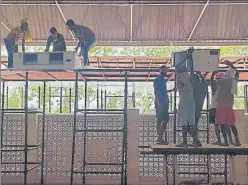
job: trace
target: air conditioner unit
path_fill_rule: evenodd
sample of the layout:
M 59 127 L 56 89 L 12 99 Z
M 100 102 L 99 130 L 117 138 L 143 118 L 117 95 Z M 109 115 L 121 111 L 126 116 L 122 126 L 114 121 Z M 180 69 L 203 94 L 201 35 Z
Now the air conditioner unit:
M 13 69 L 16 70 L 72 70 L 76 68 L 81 67 L 81 58 L 79 58 L 75 52 L 71 52 L 67 51 L 69 52 L 42 52 L 22 53 L 14 53 L 13 58 Z
M 219 63 L 220 50 L 218 49 L 194 49 L 192 53 L 193 65 L 193 66 L 194 71 L 209 72 L 217 71 Z M 174 67 L 179 63 L 185 59 L 187 58 L 187 51 L 179 51 L 177 52 L 173 52 L 172 55 L 172 67 Z M 185 67 L 189 68 L 189 62 L 187 59 L 182 65 L 187 66 Z

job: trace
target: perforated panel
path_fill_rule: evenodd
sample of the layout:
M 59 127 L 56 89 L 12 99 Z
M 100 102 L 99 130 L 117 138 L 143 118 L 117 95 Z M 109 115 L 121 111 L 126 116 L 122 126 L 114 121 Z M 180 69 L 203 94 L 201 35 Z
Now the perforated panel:
M 70 176 L 72 152 L 73 115 L 47 115 L 46 118 L 45 147 L 44 176 Z M 88 132 L 86 135 L 86 163 L 121 163 L 122 149 L 122 133 L 110 132 Z M 101 116 L 96 115 L 92 116 L 87 116 L 86 129 L 123 129 L 123 116 L 111 115 L 105 115 Z M 75 161 L 74 166 L 77 171 L 82 171 L 83 159 L 84 134 L 79 132 L 76 134 L 75 145 Z M 103 171 L 116 172 L 121 171 L 121 166 L 105 165 L 86 165 L 86 171 L 102 172 Z M 85 123 L 84 116 L 77 116 L 77 129 L 83 129 L 84 123 Z M 38 118 L 39 129 L 39 133 L 41 132 L 42 118 L 40 114 Z M 41 140 L 41 134 L 39 134 L 39 140 Z M 41 157 L 40 151 L 37 157 Z M 96 175 L 105 176 L 101 174 L 94 174 Z
M 2 138 L 3 140 L 3 145 L 24 145 L 24 115 L 22 114 L 4 114 L 4 118 L 2 126 L 3 132 Z M 20 151 L 2 151 L 2 162 L 5 163 L 19 163 L 24 162 L 24 152 Z M 7 171 L 9 171 L 10 173 L 2 173 L 2 176 L 17 176 L 24 175 L 21 173 L 12 173 L 10 172 L 13 171 L 23 171 L 24 169 L 24 165 L 22 164 L 3 164 L 1 170 L 2 168 L 2 172 Z M 4 147 L 3 150 L 12 150 L 14 149 L 21 150 L 25 149 L 22 147 Z
M 197 177 L 202 178 L 205 176 L 200 174 L 188 175 L 191 173 L 204 173 L 208 172 L 207 163 L 207 157 L 200 155 L 178 155 L 177 159 L 178 167 L 178 173 L 189 173 L 187 174 L 178 174 L 182 177 Z M 148 146 L 155 143 L 157 138 L 156 127 L 156 117 L 153 115 L 141 115 L 139 119 L 140 120 L 139 127 L 139 141 L 140 151 L 151 151 Z M 140 154 L 140 158 L 139 175 L 142 177 L 162 177 L 164 172 L 163 171 L 164 165 L 163 160 L 163 156 L 159 155 L 146 155 Z M 211 158 L 211 163 L 212 173 L 224 173 L 224 156 L 220 155 L 216 156 L 212 155 Z M 198 125 L 198 129 L 203 131 L 199 131 L 199 138 L 202 143 L 207 143 L 207 116 L 203 114 L 199 121 Z M 170 116 L 170 120 L 167 131 L 169 143 L 173 144 L 173 128 L 174 116 Z M 209 137 L 211 142 L 215 141 L 215 135 L 213 131 L 214 130 L 213 126 L 209 126 L 211 131 Z M 178 130 L 176 139 L 177 143 L 182 142 L 182 134 Z M 172 156 L 168 156 L 168 163 L 172 168 L 173 160 Z M 230 162 L 229 164 L 230 159 L 228 157 L 228 173 L 230 170 Z M 192 137 L 188 136 L 189 141 L 192 142 Z M 168 176 L 171 177 L 172 173 L 170 170 Z

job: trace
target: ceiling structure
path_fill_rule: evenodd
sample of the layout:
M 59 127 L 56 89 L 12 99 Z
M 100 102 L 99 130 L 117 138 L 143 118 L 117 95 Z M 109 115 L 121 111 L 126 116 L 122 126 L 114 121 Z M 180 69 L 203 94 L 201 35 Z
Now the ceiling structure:
M 91 65 L 96 68 L 92 70 L 90 69 L 81 72 L 83 78 L 79 78 L 79 80 L 96 81 L 125 81 L 125 75 L 119 71 L 121 71 L 124 69 L 129 70 L 128 76 L 128 80 L 137 82 L 141 81 L 146 82 L 153 81 L 158 74 L 158 69 L 161 65 L 165 65 L 169 67 L 171 62 L 170 58 L 141 57 L 90 57 Z M 75 81 L 75 72 L 71 71 L 30 71 L 29 74 L 29 81 Z M 219 69 L 225 68 L 224 61 L 229 60 L 240 72 L 240 81 L 248 81 L 248 57 L 227 57 L 225 58 L 221 58 L 219 62 Z M 25 71 L 12 71 L 6 70 L 2 71 L 1 78 L 4 81 L 25 81 Z M 167 75 L 167 80 L 174 80 L 174 71 L 170 70 Z M 3 57 L 1 60 L 3 65 L 7 65 L 7 58 Z M 207 79 L 210 79 L 212 73 L 203 73 Z
M 248 0 L 240 0 L 190 0 L 186 1 L 178 0 L 171 1 L 165 0 L 148 1 L 134 0 L 122 0 L 118 1 L 98 0 L 79 1 L 75 0 L 60 0 L 40 1 L 32 0 L 26 1 L 2 0 L 2 4 L 1 11 L 2 11 L 1 24 L 2 38 L 7 35 L 10 29 L 19 25 L 21 18 L 29 17 L 33 40 L 29 45 L 44 45 L 49 35 L 49 29 L 54 26 L 66 39 L 68 45 L 75 45 L 75 36 L 65 27 L 65 21 L 72 18 L 76 23 L 85 25 L 93 29 L 97 36 L 98 41 L 96 45 L 101 45 L 122 46 L 126 45 L 133 46 L 160 46 L 179 45 L 183 46 L 198 45 L 244 45 L 248 44 L 248 23 L 247 19 L 248 15 Z

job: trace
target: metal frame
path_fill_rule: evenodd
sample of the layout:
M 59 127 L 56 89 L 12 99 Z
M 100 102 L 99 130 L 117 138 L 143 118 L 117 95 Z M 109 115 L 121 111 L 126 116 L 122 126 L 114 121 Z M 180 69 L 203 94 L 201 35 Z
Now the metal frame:
M 5 162 L 1 161 L 1 164 L 20 164 L 24 165 L 24 170 L 22 171 L 1 171 L 1 173 L 23 173 L 24 175 L 24 180 L 23 185 L 27 185 L 27 178 L 28 172 L 40 166 L 41 166 L 41 184 L 44 184 L 44 179 L 43 175 L 44 169 L 44 145 L 45 123 L 45 97 L 46 89 L 44 88 L 43 95 L 43 110 L 41 111 L 35 111 L 29 110 L 28 105 L 28 80 L 29 82 L 28 76 L 28 72 L 26 72 L 25 79 L 25 86 L 24 101 L 25 101 L 23 109 L 13 109 L 5 108 L 5 102 L 4 104 L 5 94 L 5 83 L 3 80 L 2 85 L 3 83 L 2 90 L 2 96 L 1 123 L 1 157 L 2 159 L 3 152 L 11 152 L 20 151 L 24 152 L 24 162 Z M 25 116 L 24 120 L 24 145 L 4 145 L 3 140 L 3 135 L 4 131 L 3 127 L 4 123 L 4 114 L 6 113 L 23 114 L 23 112 Z M 42 123 L 42 143 L 39 145 L 29 145 L 28 142 L 28 114 L 31 113 L 42 113 L 43 122 Z M 29 151 L 39 149 L 40 147 L 42 151 L 41 154 L 41 161 L 33 162 L 28 162 L 28 153 Z M 35 165 L 30 168 L 28 168 L 29 163 L 30 164 Z M 46 86 L 46 82 L 44 82 L 44 87 L 45 87 Z M 8 148 L 12 148 L 13 149 L 8 149 Z
M 86 174 L 121 174 L 121 180 L 120 185 L 127 185 L 127 111 L 128 89 L 128 70 L 122 72 L 125 76 L 124 99 L 124 105 L 123 109 L 106 109 L 106 107 L 102 110 L 103 105 L 101 103 L 101 109 L 87 109 L 87 91 L 88 93 L 87 81 L 84 81 L 85 85 L 84 89 L 85 93 L 84 101 L 85 101 L 84 109 L 78 109 L 78 86 L 79 76 L 84 77 L 80 70 L 76 70 L 75 89 L 75 94 L 74 111 L 73 134 L 72 152 L 71 173 L 70 184 L 73 185 L 73 180 L 74 174 L 83 174 L 83 184 L 87 183 L 86 182 Z M 87 136 L 88 132 L 118 132 L 123 134 L 122 139 L 123 137 L 122 150 L 122 163 L 97 163 L 87 162 L 86 159 Z M 123 115 L 124 119 L 123 128 L 114 130 L 104 129 L 87 129 L 87 115 L 91 114 L 96 114 L 100 115 L 109 114 L 114 114 Z M 83 150 L 83 164 L 78 167 L 74 167 L 75 153 L 75 145 L 76 133 L 81 132 L 83 133 L 83 143 L 84 141 Z M 121 171 L 117 172 L 95 171 L 86 171 L 86 165 L 108 165 L 121 166 Z M 77 129 L 77 117 L 78 113 L 84 113 L 84 120 L 83 129 Z M 82 167 L 82 171 L 77 171 Z M 105 101 L 106 99 L 106 92 L 105 94 Z M 101 90 L 101 95 L 103 92 Z M 98 105 L 99 108 L 99 102 Z
M 70 181 L 71 185 L 73 184 L 73 177 L 75 173 L 83 174 L 83 182 L 85 185 L 86 179 L 86 175 L 91 173 L 96 174 L 121 174 L 121 185 L 127 185 L 127 112 L 128 86 L 129 78 L 133 76 L 128 72 L 136 72 L 143 71 L 150 72 L 157 71 L 157 69 L 139 69 L 135 68 L 125 69 L 104 69 L 94 68 L 92 69 L 79 69 L 75 70 L 76 75 L 75 84 L 75 95 L 74 110 L 73 133 L 72 154 L 71 173 L 71 177 Z M 107 109 L 104 107 L 103 100 L 107 98 L 105 93 L 105 98 L 103 98 L 103 90 L 100 94 L 97 88 L 98 100 L 97 99 L 98 104 L 97 109 L 89 109 L 87 106 L 87 80 L 84 81 L 85 85 L 85 105 L 84 109 L 78 109 L 78 84 L 81 79 L 87 79 L 87 75 L 83 73 L 85 71 L 97 72 L 101 73 L 111 71 L 121 73 L 118 75 L 125 77 L 124 100 L 124 105 L 123 109 L 115 110 Z M 88 132 L 123 132 L 122 158 L 122 163 L 118 164 L 106 164 L 109 165 L 121 165 L 122 169 L 120 172 L 89 172 L 85 171 L 87 165 L 100 165 L 97 163 L 86 162 L 86 158 L 85 153 L 87 145 L 87 141 L 86 137 Z M 27 176 L 28 169 L 27 168 L 28 163 L 27 160 L 27 154 L 29 150 L 34 149 L 38 147 L 42 147 L 42 159 L 41 164 L 42 168 L 41 183 L 44 183 L 43 177 L 44 159 L 44 137 L 42 137 L 42 145 L 37 146 L 33 146 L 27 145 L 27 119 L 28 113 L 33 112 L 28 110 L 28 101 L 27 97 L 28 93 L 28 72 L 26 72 L 25 81 L 26 81 L 25 88 L 25 105 L 24 109 L 4 109 L 4 94 L 5 84 L 3 82 L 2 105 L 2 124 L 4 119 L 4 113 L 25 113 L 25 145 L 22 146 L 25 153 L 25 160 L 23 164 L 26 166 L 24 172 L 24 176 Z M 87 124 L 86 120 L 88 114 L 118 114 L 124 116 L 124 122 L 123 129 L 117 130 L 107 130 L 91 129 L 87 129 Z M 75 136 L 77 132 L 82 132 L 84 136 L 84 145 L 83 149 L 84 153 L 83 160 L 83 165 L 78 168 L 83 167 L 83 171 L 79 171 L 75 168 L 74 164 L 75 156 Z M 174 125 L 173 132 L 175 136 L 177 135 L 178 130 L 176 126 L 176 114 L 177 110 L 176 103 L 177 100 L 176 91 L 174 91 L 174 107 L 173 105 Z M 45 107 L 46 83 L 44 80 L 44 89 L 43 110 L 42 114 L 43 114 L 42 136 L 44 136 L 45 130 Z M 78 113 L 84 113 L 84 122 L 82 131 L 76 128 L 77 117 Z M 167 164 L 170 165 L 174 165 L 173 174 L 173 180 L 175 184 L 177 171 L 176 170 L 176 163 L 173 164 Z M 99 105 L 99 96 L 101 93 L 101 105 Z M 212 174 L 208 173 L 208 179 L 210 180 Z M 206 165 L 210 166 L 210 162 L 208 160 Z M 149 146 L 141 146 L 141 148 L 146 148 Z M 166 165 L 167 163 L 167 156 L 165 156 Z M 174 138 L 174 143 L 176 143 L 176 137 Z M 5 147 L 2 142 L 2 150 L 4 146 Z M 27 183 L 25 178 L 24 184 Z M 3 128 L 2 126 L 1 132 L 3 132 Z M 19 146 L 11 146 L 14 147 L 21 147 Z M 207 136 L 208 140 L 209 142 L 209 136 Z M 176 155 L 174 159 L 176 162 Z M 227 160 L 225 156 L 225 161 Z

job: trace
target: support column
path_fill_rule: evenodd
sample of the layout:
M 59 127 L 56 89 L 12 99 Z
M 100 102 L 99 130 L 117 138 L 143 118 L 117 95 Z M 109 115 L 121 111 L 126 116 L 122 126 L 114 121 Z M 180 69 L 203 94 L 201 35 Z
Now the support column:
M 231 179 L 234 184 L 234 185 L 239 184 L 246 184 L 246 175 L 247 167 L 245 162 L 246 160 L 246 156 L 235 156 L 231 157 Z M 243 110 L 235 110 L 236 125 L 238 132 L 241 145 L 246 143 L 245 133 L 246 131 L 245 124 L 245 111 Z
M 37 145 L 38 143 L 38 130 L 37 117 L 37 113 L 29 113 L 28 116 L 28 145 Z M 28 152 L 28 162 L 38 162 L 37 157 L 37 155 L 38 149 L 34 149 L 29 151 Z M 37 168 L 35 168 L 28 172 L 28 183 L 30 184 L 35 183 L 36 178 L 37 174 Z M 28 166 L 28 170 L 29 169 L 37 165 L 38 164 L 29 164 Z
M 138 147 L 139 145 L 139 110 L 137 109 L 128 109 L 127 114 L 127 125 L 128 129 L 127 140 L 128 144 L 127 153 L 127 176 L 128 178 L 127 183 L 130 185 L 138 185 L 139 181 L 139 151 Z

